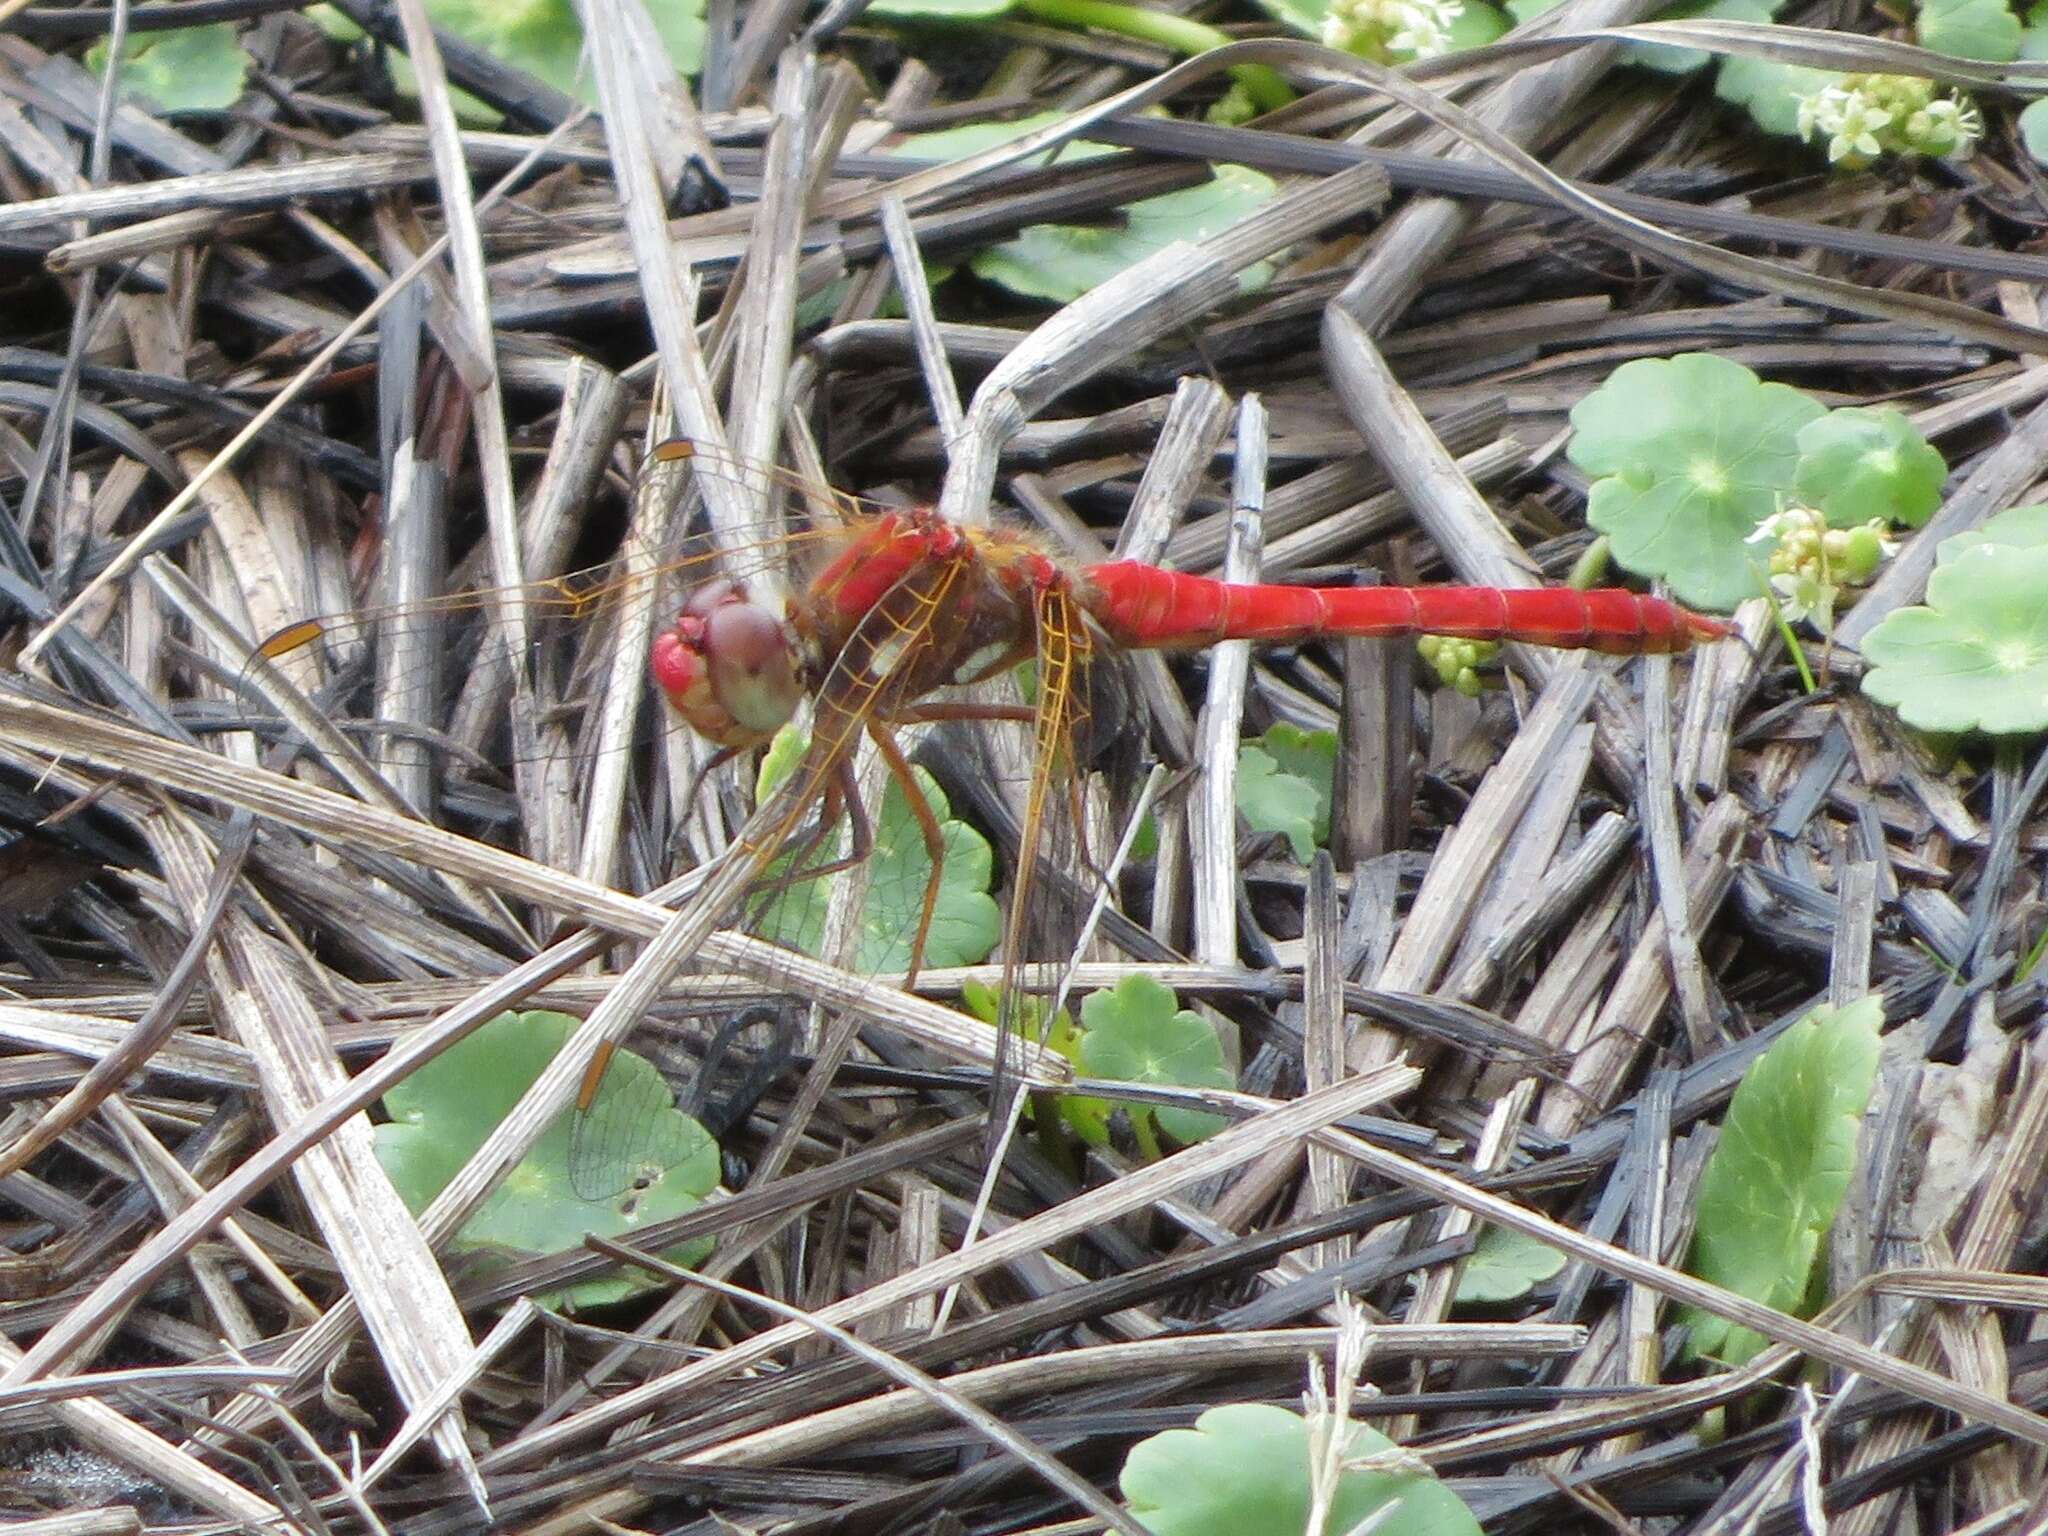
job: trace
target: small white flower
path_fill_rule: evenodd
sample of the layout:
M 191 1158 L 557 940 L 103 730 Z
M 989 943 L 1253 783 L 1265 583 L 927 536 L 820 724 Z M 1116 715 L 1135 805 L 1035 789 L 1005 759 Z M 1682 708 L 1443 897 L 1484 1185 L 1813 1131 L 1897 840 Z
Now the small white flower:
M 1811 619 L 1824 626 L 1834 614 L 1838 588 L 1808 571 L 1772 575 L 1771 584 L 1779 599 L 1779 604 L 1784 617 L 1789 622 Z
M 1763 519 L 1744 542 L 1756 544 L 1776 544 L 1807 526 L 1809 514 L 1805 508 L 1785 508 Z
M 1911 153 L 1964 158 L 1983 134 L 1981 114 L 1964 97 L 1934 97 L 1934 82 L 1914 76 L 1868 74 L 1847 76 L 1800 99 L 1796 107 L 1798 136 L 1809 142 L 1825 136 L 1830 162 L 1856 168 L 1886 153 Z
M 1450 26 L 1464 10 L 1462 0 L 1333 0 L 1321 30 L 1324 44 L 1383 62 L 1391 62 L 1395 54 L 1417 58 L 1436 56 L 1448 50 Z

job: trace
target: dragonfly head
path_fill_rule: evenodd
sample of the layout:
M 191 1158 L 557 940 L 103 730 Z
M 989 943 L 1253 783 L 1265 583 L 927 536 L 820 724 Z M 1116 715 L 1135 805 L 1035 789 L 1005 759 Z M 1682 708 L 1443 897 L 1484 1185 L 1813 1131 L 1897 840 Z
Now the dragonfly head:
M 653 674 L 677 713 L 705 739 L 721 747 L 748 746 L 765 741 L 793 716 L 804 692 L 794 644 L 784 621 L 759 604 L 749 601 L 737 583 L 719 579 L 692 592 L 673 625 L 655 639 L 652 654 Z

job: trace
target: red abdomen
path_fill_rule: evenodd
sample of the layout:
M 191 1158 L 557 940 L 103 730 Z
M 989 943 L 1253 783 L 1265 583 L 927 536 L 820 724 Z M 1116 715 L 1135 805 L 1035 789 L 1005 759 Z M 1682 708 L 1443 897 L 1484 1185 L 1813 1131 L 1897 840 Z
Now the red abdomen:
M 1733 633 L 1732 626 L 1659 599 L 1620 589 L 1437 587 L 1312 588 L 1228 583 L 1129 561 L 1099 564 L 1082 573 L 1081 589 L 1092 616 L 1113 639 L 1133 648 L 1196 648 L 1232 638 L 1276 645 L 1320 637 L 1376 637 L 1433 634 L 1619 653 L 1674 652 Z

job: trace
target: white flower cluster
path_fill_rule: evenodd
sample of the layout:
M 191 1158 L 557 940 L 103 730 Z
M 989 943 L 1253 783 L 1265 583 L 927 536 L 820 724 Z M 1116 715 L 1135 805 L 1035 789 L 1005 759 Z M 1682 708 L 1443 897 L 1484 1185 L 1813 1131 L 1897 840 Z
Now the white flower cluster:
M 1848 529 L 1829 528 L 1823 512 L 1795 505 L 1764 520 L 1746 542 L 1771 544 L 1770 582 L 1785 619 L 1793 623 L 1806 618 L 1824 631 L 1832 623 L 1841 587 L 1867 584 L 1882 561 L 1896 553 L 1898 545 L 1888 537 L 1889 526 L 1881 519 Z
M 1448 50 L 1450 27 L 1463 10 L 1462 0 L 1332 0 L 1323 24 L 1322 41 L 1328 46 L 1385 64 L 1439 55 Z
M 1867 74 L 1847 76 L 1799 100 L 1797 126 L 1803 140 L 1827 139 L 1830 162 L 1852 169 L 1863 168 L 1883 154 L 1914 154 L 1947 158 L 1967 158 L 1984 132 L 1982 118 L 1975 106 L 1960 96 L 1937 96 L 1933 81 L 1911 76 Z

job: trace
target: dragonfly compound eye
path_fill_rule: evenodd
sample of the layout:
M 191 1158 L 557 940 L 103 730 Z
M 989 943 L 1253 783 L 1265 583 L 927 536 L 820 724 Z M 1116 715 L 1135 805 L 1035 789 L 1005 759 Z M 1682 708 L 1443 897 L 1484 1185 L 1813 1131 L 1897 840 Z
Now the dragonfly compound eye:
M 719 746 L 750 746 L 766 739 L 792 716 L 804 691 L 790 637 L 782 623 L 760 606 L 748 602 L 734 583 L 723 581 L 708 584 L 691 595 L 673 626 L 655 640 L 652 657 L 653 674 L 676 711 L 701 736 Z
M 722 605 L 706 616 L 703 655 L 708 666 L 711 689 L 735 723 L 752 732 L 771 735 L 791 718 L 804 693 L 789 633 L 781 621 L 758 605 L 736 600 Z

